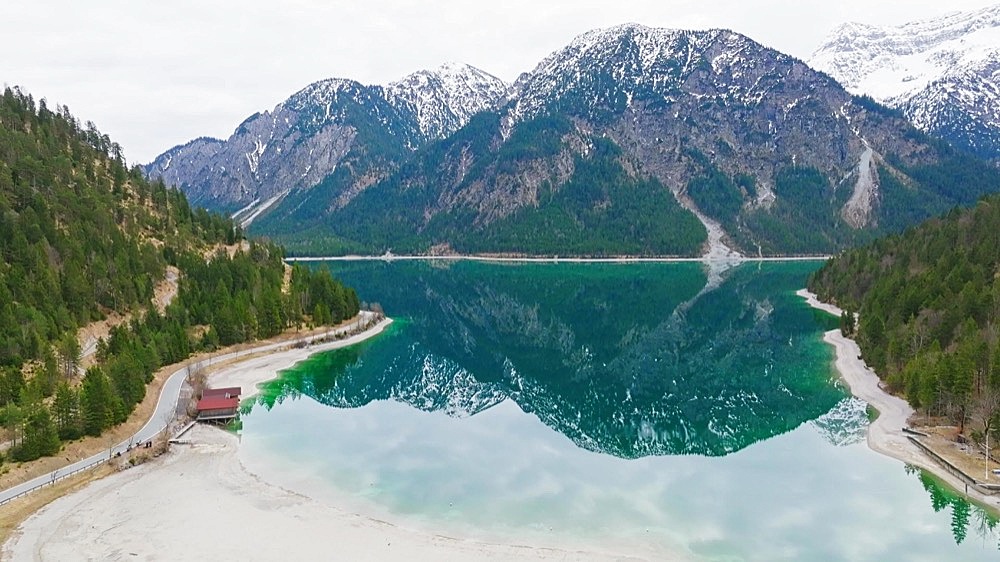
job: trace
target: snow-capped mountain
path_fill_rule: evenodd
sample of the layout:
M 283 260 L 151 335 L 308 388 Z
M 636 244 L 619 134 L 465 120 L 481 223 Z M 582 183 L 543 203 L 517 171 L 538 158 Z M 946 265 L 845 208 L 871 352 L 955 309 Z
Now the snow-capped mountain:
M 940 136 L 961 147 L 988 158 L 1000 158 L 1000 4 L 974 11 L 952 13 L 939 18 L 917 21 L 894 27 L 847 23 L 836 28 L 808 61 L 813 67 L 828 73 L 855 93 L 868 95 L 881 102 L 901 110 L 922 130 Z
M 680 93 L 685 81 L 699 65 L 711 64 L 714 72 L 746 64 L 745 68 L 737 69 L 727 77 L 733 82 L 754 73 L 753 49 L 753 41 L 742 35 L 722 30 L 702 32 L 648 27 L 636 24 L 627 24 L 588 32 L 573 40 L 568 46 L 548 56 L 532 72 L 524 74 L 514 85 L 516 104 L 512 112 L 515 121 L 533 117 L 545 108 L 568 106 L 576 112 L 583 110 L 592 111 L 612 108 L 623 109 L 651 96 L 670 104 Z M 756 103 L 767 88 L 745 89 L 731 86 L 725 94 L 731 102 Z M 709 61 L 705 57 L 706 51 L 720 41 L 724 43 Z M 593 94 L 589 100 L 578 100 L 578 92 Z
M 399 109 L 414 114 L 421 134 L 428 139 L 442 138 L 459 129 L 474 115 L 485 110 L 494 109 L 507 93 L 510 86 L 500 79 L 469 65 L 458 63 L 447 63 L 433 71 L 424 70 L 416 72 L 386 86 L 385 93 L 390 102 Z
M 684 31 L 629 24 L 585 33 L 517 79 L 506 104 L 415 155 L 414 159 L 341 209 L 335 209 L 313 224 L 331 239 L 356 241 L 355 251 L 538 252 L 696 254 L 705 230 L 745 254 L 829 252 L 878 232 L 897 230 L 953 205 L 971 202 L 980 192 L 994 189 L 996 177 L 976 182 L 973 191 L 951 189 L 913 173 L 920 166 L 981 169 L 928 142 L 898 113 L 849 93 L 832 78 L 791 57 L 729 30 Z
M 417 72 L 387 86 L 367 86 L 353 80 L 327 79 L 307 86 L 271 110 L 256 114 L 244 121 L 226 141 L 204 138 L 170 149 L 144 168 L 150 177 L 161 177 L 169 184 L 180 186 L 195 204 L 229 212 L 246 225 L 293 192 L 314 188 L 342 166 L 346 169 L 336 186 L 328 186 L 323 207 L 342 205 L 391 171 L 413 150 L 433 139 L 442 138 L 464 125 L 474 113 L 493 107 L 504 98 L 509 87 L 501 80 L 465 64 L 446 64 L 437 70 Z
M 700 255 L 707 246 L 724 255 L 727 248 L 745 254 L 827 253 L 880 233 L 895 231 L 1000 188 L 997 169 L 921 135 L 899 112 L 850 93 L 834 79 L 798 60 L 730 30 L 684 31 L 629 24 L 585 33 L 520 77 L 512 87 L 472 67 L 449 64 L 434 72 L 419 72 L 384 87 L 330 79 L 309 86 L 269 112 L 250 117 L 227 141 L 199 140 L 166 153 L 150 166 L 150 174 L 182 186 L 197 204 L 234 211 L 258 233 L 274 237 L 296 253 L 403 252 L 526 253 L 592 255 Z

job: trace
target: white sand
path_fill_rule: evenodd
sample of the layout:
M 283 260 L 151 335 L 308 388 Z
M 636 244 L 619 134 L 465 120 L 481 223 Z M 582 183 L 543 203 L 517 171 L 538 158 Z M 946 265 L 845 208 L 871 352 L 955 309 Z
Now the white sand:
M 239 461 L 237 438 L 221 430 L 199 425 L 184 436 L 192 445 L 176 445 L 160 459 L 97 481 L 77 492 L 56 500 L 29 518 L 3 547 L 3 560 L 299 560 L 442 560 L 622 560 L 628 557 L 597 552 L 511 544 L 497 544 L 431 534 L 351 512 L 274 486 L 249 473 Z M 242 386 L 246 396 L 261 382 L 274 378 L 276 371 L 290 366 L 316 352 L 355 343 L 384 329 L 386 321 L 363 334 L 340 341 L 260 356 L 226 367 L 209 378 L 212 386 Z
M 824 341 L 834 346 L 836 353 L 835 366 L 850 388 L 852 394 L 878 410 L 879 416 L 869 427 L 867 441 L 870 448 L 879 453 L 925 469 L 958 490 L 965 491 L 965 483 L 950 473 L 910 441 L 902 430 L 914 412 L 908 402 L 883 390 L 878 375 L 862 361 L 859 347 L 855 341 L 844 336 L 839 329 L 825 332 Z M 820 302 L 813 293 L 803 289 L 796 293 L 802 297 L 813 307 L 837 316 L 844 312 L 836 306 Z M 1000 498 L 984 495 L 970 488 L 968 495 L 988 505 L 1000 505 Z
M 395 560 L 615 559 L 597 554 L 523 546 L 490 544 L 422 533 L 351 513 L 268 484 L 249 474 L 238 461 L 237 438 L 221 430 L 198 425 L 189 434 L 195 445 L 179 446 L 160 460 L 108 477 L 55 502 L 31 517 L 19 530 L 20 535 L 4 546 L 4 559 L 69 561 L 74 560 Z

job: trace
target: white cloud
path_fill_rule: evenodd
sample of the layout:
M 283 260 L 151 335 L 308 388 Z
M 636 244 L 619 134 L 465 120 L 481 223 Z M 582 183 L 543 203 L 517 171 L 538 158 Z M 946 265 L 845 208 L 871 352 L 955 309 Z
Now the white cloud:
M 68 0 L 5 1 L 0 27 L 5 47 L 0 54 L 0 82 L 21 87 L 52 104 L 66 104 L 80 120 L 91 120 L 123 146 L 130 160 L 146 162 L 169 147 L 203 135 L 227 137 L 247 115 L 270 108 L 310 82 L 329 77 L 348 77 L 367 83 L 385 83 L 418 69 L 433 67 L 450 60 L 470 63 L 510 81 L 543 58 L 586 30 L 632 21 L 652 26 L 697 29 L 726 26 L 765 44 L 804 59 L 832 27 L 846 20 L 888 25 L 942 13 L 939 1 L 892 2 L 793 0 L 708 0 L 560 1 L 516 0 L 483 4 L 452 0 L 429 3 L 394 0 L 339 1 L 177 0 L 170 2 L 107 0 L 97 3 Z M 990 4 L 982 1 L 955 0 L 946 9 L 972 9 Z

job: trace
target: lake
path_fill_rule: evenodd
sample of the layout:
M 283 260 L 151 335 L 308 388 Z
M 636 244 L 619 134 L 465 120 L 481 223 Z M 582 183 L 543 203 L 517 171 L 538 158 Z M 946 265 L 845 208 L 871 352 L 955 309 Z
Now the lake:
M 656 559 L 675 557 L 697 560 L 995 560 L 998 556 L 998 519 L 920 472 L 869 450 L 863 440 L 870 413 L 864 403 L 852 398 L 832 367 L 833 350 L 822 342 L 822 332 L 836 326 L 837 319 L 808 307 L 795 293 L 820 262 L 750 262 L 728 271 L 722 283 L 711 288 L 699 263 L 493 263 L 470 261 L 319 262 L 397 320 L 383 335 L 357 346 L 316 355 L 272 380 L 243 415 L 241 457 L 249 470 L 278 485 L 377 517 L 447 535 L 571 549 L 588 549 Z

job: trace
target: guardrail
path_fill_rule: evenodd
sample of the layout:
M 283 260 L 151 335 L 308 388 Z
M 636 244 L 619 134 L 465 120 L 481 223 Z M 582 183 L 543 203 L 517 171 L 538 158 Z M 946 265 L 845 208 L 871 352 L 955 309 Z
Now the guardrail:
M 988 495 L 993 495 L 1000 492 L 1000 485 L 979 481 L 966 473 L 962 470 L 924 444 L 918 439 L 908 435 L 909 440 L 941 465 L 947 470 L 962 481 L 978 490 L 981 493 Z
M 0 500 L 0 506 L 4 505 L 8 503 L 31 493 L 41 488 L 53 485 L 60 481 L 85 471 L 92 470 L 112 460 L 110 459 L 100 459 L 88 465 L 68 471 L 64 474 L 60 474 L 58 469 L 52 472 L 48 480 L 37 485 L 22 491 L 15 495 L 5 499 Z

